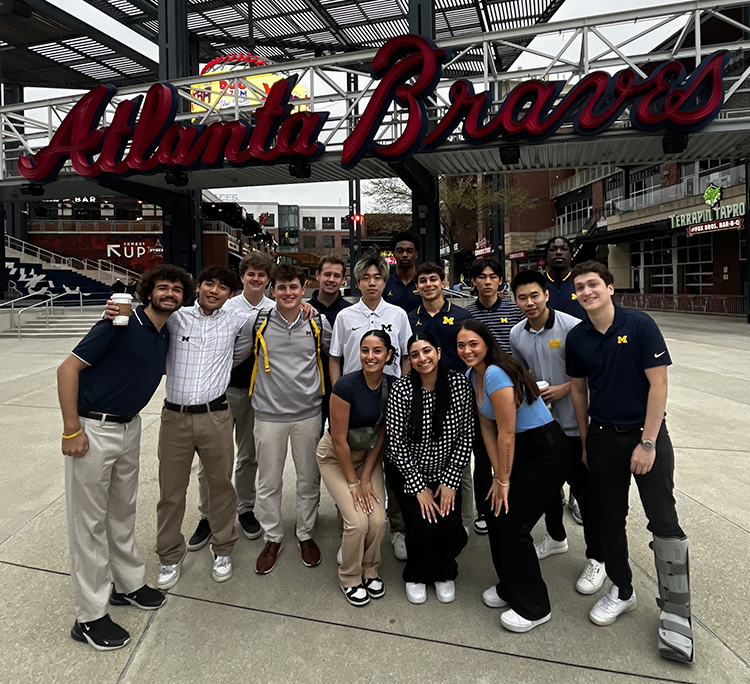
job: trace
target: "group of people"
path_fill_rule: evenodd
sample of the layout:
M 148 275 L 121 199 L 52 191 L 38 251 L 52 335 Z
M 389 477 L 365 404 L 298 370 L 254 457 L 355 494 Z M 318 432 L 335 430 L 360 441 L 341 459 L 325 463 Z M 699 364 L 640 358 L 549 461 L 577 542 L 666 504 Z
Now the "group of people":
M 338 256 L 323 257 L 316 272 L 319 289 L 303 304 L 305 276 L 297 266 L 275 265 L 267 255 L 253 253 L 242 260 L 239 277 L 227 267 L 211 266 L 199 274 L 195 305 L 183 306 L 195 289 L 186 271 L 165 264 L 144 275 L 139 286 L 141 302 L 124 327 L 112 324 L 119 305 L 108 303 L 104 315 L 58 369 L 58 384 L 63 423 L 69 545 L 76 614 L 72 637 L 102 651 L 123 647 L 130 635 L 107 614 L 107 603 L 157 610 L 180 577 L 185 554 L 211 543 L 213 580 L 221 583 L 233 577 L 232 551 L 239 534 L 265 541 L 254 568 L 260 576 L 272 572 L 283 547 L 282 490 L 286 451 L 291 451 L 296 474 L 296 539 L 304 566 L 318 566 L 322 557 L 314 538 L 322 479 L 340 515 L 339 586 L 349 604 L 360 607 L 387 593 L 380 571 L 382 542 L 389 524 L 394 556 L 405 562 L 403 577 L 408 601 L 423 604 L 432 584 L 439 602 L 455 600 L 458 559 L 472 529 L 487 536 L 498 582 L 481 596 L 489 608 L 505 608 L 500 623 L 511 632 L 527 632 L 551 619 L 551 606 L 539 561 L 567 550 L 561 490 L 567 480 L 575 520 L 583 524 L 587 556 L 575 590 L 588 596 L 600 592 L 608 574 L 613 584 L 589 612 L 593 623 L 606 626 L 636 607 L 625 530 L 631 474 L 635 477 L 652 533 L 660 596 L 659 653 L 688 663 L 694 660 L 686 538 L 678 522 L 673 495 L 674 455 L 664 419 L 670 358 L 659 329 L 649 316 L 613 304 L 613 277 L 603 264 L 588 261 L 573 268 L 570 243 L 562 237 L 549 240 L 547 272 L 521 271 L 510 283 L 516 303 L 502 298 L 503 272 L 495 259 L 477 259 L 470 269 L 478 300 L 465 309 L 444 298 L 445 272 L 430 261 L 417 266 L 420 238 L 406 232 L 393 237 L 394 273 L 378 258 L 368 256 L 352 268 L 363 297 L 354 305 L 340 297 L 346 266 Z M 154 393 L 165 370 L 167 377 L 159 437 L 159 494 L 156 550 L 162 564 L 154 589 L 145 582 L 145 568 L 134 543 L 141 412 Z M 199 457 L 199 523 L 187 543 L 181 532 L 194 453 Z M 543 516 L 547 533 L 535 542 L 530 532 Z

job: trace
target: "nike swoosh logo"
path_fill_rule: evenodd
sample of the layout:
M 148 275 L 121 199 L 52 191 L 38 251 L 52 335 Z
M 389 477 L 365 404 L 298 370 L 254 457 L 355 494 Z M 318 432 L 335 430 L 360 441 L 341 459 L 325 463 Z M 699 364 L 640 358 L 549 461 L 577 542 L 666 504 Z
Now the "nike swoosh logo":
M 356 327 L 352 327 L 352 331 L 355 331 L 361 328 L 362 327 L 364 326 L 362 325 Z
M 657 358 L 658 358 L 666 353 L 666 351 L 663 351 L 663 352 L 656 354 L 655 352 L 654 357 Z

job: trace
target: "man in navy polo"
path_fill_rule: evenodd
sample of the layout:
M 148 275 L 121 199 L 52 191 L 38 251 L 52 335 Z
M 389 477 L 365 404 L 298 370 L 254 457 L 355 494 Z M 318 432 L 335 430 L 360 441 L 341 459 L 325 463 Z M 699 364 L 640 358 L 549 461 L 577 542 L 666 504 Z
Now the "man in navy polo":
M 421 304 L 421 299 L 417 288 L 415 272 L 415 266 L 419 253 L 421 242 L 418 236 L 410 232 L 402 232 L 393 236 L 391 246 L 396 262 L 396 270 L 387 280 L 383 295 L 383 300 L 401 308 L 408 314 Z
M 566 352 L 567 374 L 571 376 L 573 405 L 592 479 L 595 506 L 598 514 L 607 573 L 613 583 L 605 596 L 591 609 L 590 618 L 597 625 L 611 625 L 620 615 L 636 608 L 636 600 L 628 558 L 626 527 L 631 476 L 635 479 L 652 535 L 660 598 L 659 652 L 664 657 L 684 662 L 693 662 L 694 656 L 688 561 L 688 541 L 679 524 L 673 493 L 674 452 L 664 418 L 668 390 L 667 367 L 671 361 L 664 339 L 655 322 L 646 313 L 619 307 L 613 303 L 614 279 L 608 268 L 597 262 L 589 261 L 575 267 L 572 272 L 577 298 L 588 314 L 588 319 L 568 333 Z
M 182 268 L 163 265 L 144 275 L 139 284 L 139 293 L 143 304 L 131 313 L 127 326 L 115 326 L 111 320 L 100 320 L 58 368 L 58 395 L 63 418 L 62 451 L 68 457 L 65 464 L 66 498 L 70 560 L 77 622 L 70 633 L 74 640 L 87 643 L 97 650 L 114 650 L 128 643 L 130 634 L 109 618 L 106 605 L 132 605 L 150 611 L 164 604 L 165 596 L 145 584 L 145 566 L 135 545 L 134 535 L 141 427 L 140 412 L 151 399 L 163 376 L 169 342 L 167 320 L 193 290 L 192 280 Z M 115 583 L 110 595 L 110 574 Z
M 580 319 L 585 319 L 587 315 L 585 310 L 578 301 L 571 275 L 572 260 L 573 256 L 571 243 L 567 238 L 560 236 L 550 238 L 545 247 L 547 267 L 546 274 L 549 297 L 549 306 L 555 310 L 564 312 Z

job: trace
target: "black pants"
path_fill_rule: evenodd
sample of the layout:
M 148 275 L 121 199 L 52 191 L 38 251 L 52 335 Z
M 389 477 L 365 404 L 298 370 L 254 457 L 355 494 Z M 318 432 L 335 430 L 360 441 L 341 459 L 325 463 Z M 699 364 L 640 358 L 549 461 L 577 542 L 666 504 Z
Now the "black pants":
M 487 519 L 492 558 L 499 580 L 497 587 L 498 596 L 509 602 L 512 609 L 526 619 L 535 620 L 542 618 L 550 612 L 549 598 L 534 547 L 531 532 L 555 496 L 559 499 L 559 490 L 569 475 L 573 460 L 570 442 L 555 421 L 547 425 L 516 435 L 515 453 L 510 482 L 508 514 L 504 510 L 497 516 L 490 514 Z
M 474 460 L 475 458 L 473 477 L 475 505 L 477 513 L 483 515 L 486 519 L 490 514 L 490 502 L 486 498 L 492 483 L 493 475 L 491 465 L 481 431 L 478 418 L 476 419 L 473 446 Z
M 402 576 L 405 582 L 432 583 L 439 581 L 455 580 L 458 574 L 458 566 L 456 559 L 466 545 L 468 537 L 462 523 L 461 510 L 461 487 L 456 490 L 454 509 L 444 517 L 438 516 L 438 523 L 431 523 L 424 519 L 416 495 L 406 494 L 404 478 L 395 466 L 386 460 L 384 464 L 386 476 L 401 508 L 406 532 L 406 545 L 408 557 Z M 439 483 L 430 483 L 426 485 L 435 493 Z
M 642 432 L 638 429 L 620 433 L 607 431 L 606 427 L 592 421 L 586 440 L 587 458 L 594 491 L 594 502 L 600 525 L 607 575 L 618 588 L 620 598 L 626 599 L 632 595 L 632 574 L 628 561 L 628 550 L 626 530 L 631 475 L 630 468 L 632 453 L 642 438 Z M 674 452 L 665 421 L 663 422 L 656 441 L 656 456 L 652 469 L 644 475 L 634 476 L 648 522 L 648 530 L 658 536 L 668 538 L 681 538 L 685 536 L 679 524 L 673 494 Z
M 583 463 L 582 456 L 583 446 L 579 436 L 568 437 L 573 452 L 574 462 L 568 480 L 571 493 L 578 503 L 583 521 L 583 528 L 586 547 L 586 557 L 604 563 L 604 552 L 598 527 L 598 517 L 593 506 L 592 496 L 593 492 L 590 471 Z M 563 522 L 563 504 L 559 495 L 550 505 L 545 512 L 545 525 L 548 533 L 555 541 L 562 541 L 567 538 Z

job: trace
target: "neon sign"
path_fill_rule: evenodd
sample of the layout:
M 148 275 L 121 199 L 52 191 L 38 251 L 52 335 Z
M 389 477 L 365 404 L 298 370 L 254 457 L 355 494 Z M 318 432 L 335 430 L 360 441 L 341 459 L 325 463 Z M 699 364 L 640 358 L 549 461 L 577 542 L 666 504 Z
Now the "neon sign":
M 451 105 L 442 120 L 428 133 L 426 102 L 437 86 L 450 52 L 417 35 L 404 35 L 389 40 L 378 52 L 372 63 L 372 75 L 379 83 L 354 129 L 344 143 L 341 162 L 343 169 L 352 169 L 368 153 L 387 162 L 401 161 L 416 153 L 434 151 L 459 128 L 466 143 L 485 146 L 500 138 L 538 143 L 552 136 L 564 122 L 572 120 L 574 132 L 582 136 L 594 136 L 609 128 L 629 106 L 631 124 L 639 130 L 692 132 L 704 128 L 718 115 L 724 101 L 723 70 L 730 57 L 726 50 L 707 56 L 689 76 L 678 61 L 662 63 L 645 80 L 628 68 L 612 76 L 604 72 L 592 72 L 563 95 L 565 82 L 526 81 L 513 88 L 496 114 L 490 116 L 491 93 L 476 93 L 470 81 L 458 80 L 449 91 Z M 245 120 L 185 125 L 175 123 L 178 100 L 176 89 L 168 83 L 153 84 L 146 95 L 119 103 L 109 126 L 100 127 L 103 112 L 117 91 L 112 85 L 99 85 L 80 99 L 63 121 L 48 145 L 33 156 L 21 156 L 17 164 L 20 174 L 38 185 L 55 180 L 67 159 L 79 175 L 95 179 L 103 174 L 130 175 L 220 167 L 227 163 L 232 166 L 266 165 L 315 160 L 324 152 L 324 144 L 317 140 L 329 113 L 292 110 L 291 97 L 298 80 L 296 75 L 273 83 L 264 104 L 255 111 L 251 122 Z M 385 145 L 374 142 L 392 103 L 407 111 L 407 123 L 396 140 Z

